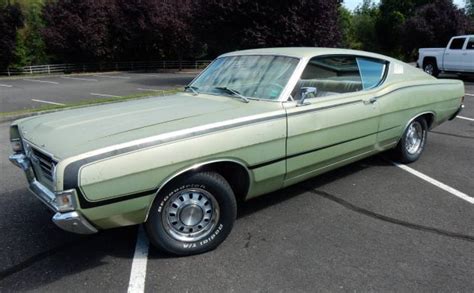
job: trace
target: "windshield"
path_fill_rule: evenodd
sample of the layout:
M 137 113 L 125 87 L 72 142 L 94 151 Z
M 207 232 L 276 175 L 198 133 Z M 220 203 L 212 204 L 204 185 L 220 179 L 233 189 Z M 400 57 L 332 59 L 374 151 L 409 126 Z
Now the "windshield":
M 189 86 L 200 93 L 217 94 L 221 95 L 224 94 L 229 95 L 235 92 L 245 97 L 249 98 L 277 100 L 287 83 L 298 63 L 300 59 L 289 57 L 281 56 L 261 55 L 257 56 L 249 55 L 233 56 L 218 58 Z

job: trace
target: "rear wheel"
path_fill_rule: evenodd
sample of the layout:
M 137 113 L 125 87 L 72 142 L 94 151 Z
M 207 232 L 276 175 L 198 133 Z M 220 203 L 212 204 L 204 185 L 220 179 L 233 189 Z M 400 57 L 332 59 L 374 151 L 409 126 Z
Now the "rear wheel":
M 426 60 L 423 65 L 423 71 L 426 73 L 431 75 L 435 77 L 438 77 L 439 73 L 440 73 L 435 60 Z
M 396 159 L 403 163 L 410 163 L 418 160 L 422 153 L 424 149 L 426 142 L 428 126 L 426 120 L 422 117 L 420 117 L 411 121 L 405 130 L 402 137 L 399 142 L 395 150 Z
M 168 186 L 158 195 L 153 204 L 146 225 L 146 229 L 151 242 L 156 247 L 166 252 L 177 255 L 190 255 L 205 252 L 216 248 L 229 234 L 235 221 L 237 208 L 235 196 L 230 186 L 222 176 L 213 172 L 194 173 Z

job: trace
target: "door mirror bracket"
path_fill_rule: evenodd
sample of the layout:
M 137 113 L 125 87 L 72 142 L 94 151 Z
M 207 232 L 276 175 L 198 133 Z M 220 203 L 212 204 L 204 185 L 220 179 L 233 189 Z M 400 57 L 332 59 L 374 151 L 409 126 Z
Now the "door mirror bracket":
M 301 90 L 301 98 L 298 100 L 297 105 L 298 106 L 302 106 L 310 104 L 310 103 L 305 101 L 311 94 L 314 96 L 316 96 L 317 92 L 317 88 L 315 87 L 302 87 Z

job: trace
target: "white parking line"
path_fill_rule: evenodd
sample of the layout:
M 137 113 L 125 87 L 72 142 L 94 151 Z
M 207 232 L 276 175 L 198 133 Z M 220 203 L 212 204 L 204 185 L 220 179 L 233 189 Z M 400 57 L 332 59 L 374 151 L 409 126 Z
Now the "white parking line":
M 12 87 L 12 85 L 2 84 L 0 84 L 1 87 L 10 87 L 8 88 Z
M 111 97 L 120 98 L 121 96 L 107 94 L 95 93 L 90 93 L 90 95 L 97 96 L 107 97 Z
M 462 116 L 456 116 L 456 118 L 457 118 L 470 121 L 474 121 L 474 119 L 472 118 L 470 118 Z
M 35 79 L 23 79 L 21 80 L 35 82 L 44 83 L 55 84 L 59 84 L 59 82 L 47 81 Z
M 117 76 L 101 75 L 92 75 L 96 77 L 101 77 L 115 79 L 130 79 L 130 77 L 126 76 Z
M 55 105 L 65 106 L 65 104 L 54 102 L 42 100 L 34 99 L 31 100 L 35 102 L 50 104 Z
M 392 162 L 394 165 L 420 178 L 456 196 L 472 204 L 474 204 L 474 198 L 445 184 L 422 173 L 416 170 L 405 165 Z
M 99 80 L 95 79 L 86 78 L 70 77 L 62 77 L 60 78 L 67 79 L 75 80 L 84 81 L 92 81 L 96 82 Z
M 474 94 L 466 93 L 464 94 L 467 96 L 474 96 Z
M 145 286 L 146 273 L 148 256 L 149 247 L 149 243 L 144 231 L 142 224 L 138 230 L 137 236 L 137 240 L 134 254 L 132 263 L 128 289 L 127 292 L 130 293 L 139 293 L 144 292 Z

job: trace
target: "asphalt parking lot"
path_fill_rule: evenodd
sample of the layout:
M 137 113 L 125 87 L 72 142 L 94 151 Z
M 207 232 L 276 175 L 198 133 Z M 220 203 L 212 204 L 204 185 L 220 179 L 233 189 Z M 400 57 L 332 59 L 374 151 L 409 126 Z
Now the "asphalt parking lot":
M 460 117 L 446 123 L 430 132 L 425 152 L 419 161 L 406 167 L 397 167 L 383 155 L 375 156 L 285 189 L 247 202 L 240 206 L 238 219 L 230 236 L 218 249 L 205 254 L 189 257 L 169 257 L 148 246 L 139 227 L 128 227 L 106 231 L 90 236 L 80 236 L 63 232 L 52 223 L 49 211 L 27 191 L 23 174 L 9 162 L 8 123 L 0 123 L 0 292 L 21 291 L 122 292 L 143 287 L 148 292 L 226 292 L 273 291 L 294 292 L 335 291 L 368 292 L 474 292 L 474 286 L 474 179 L 474 82 L 466 80 L 465 108 Z M 151 83 L 139 85 L 157 89 L 177 85 L 166 78 L 140 76 Z M 16 100 L 2 103 L 2 107 L 31 107 L 33 95 L 25 95 Z M 58 84 L 36 83 L 29 92 L 42 100 L 48 92 L 40 89 L 49 85 L 52 91 Z M 109 87 L 110 94 L 123 94 L 117 84 L 132 82 L 136 79 L 130 75 L 129 79 L 108 79 L 117 83 Z M 90 83 L 76 91 L 85 93 L 98 92 Z M 64 96 L 72 87 L 56 91 Z M 127 88 L 130 92 L 139 87 L 134 84 Z M 64 80 L 64 85 L 75 82 L 79 80 Z M 0 83 L 26 82 L 0 80 Z M 129 76 L 128 72 L 116 76 Z M 76 98 L 75 89 L 70 96 Z
M 0 78 L 0 112 L 10 112 L 38 108 L 47 105 L 65 105 L 90 100 L 98 100 L 106 98 L 128 96 L 143 93 L 147 93 L 159 95 L 165 90 L 173 89 L 187 85 L 195 76 L 197 72 L 189 71 L 173 73 L 118 72 L 89 74 L 46 76 L 27 76 L 17 77 L 13 79 L 4 78 Z

